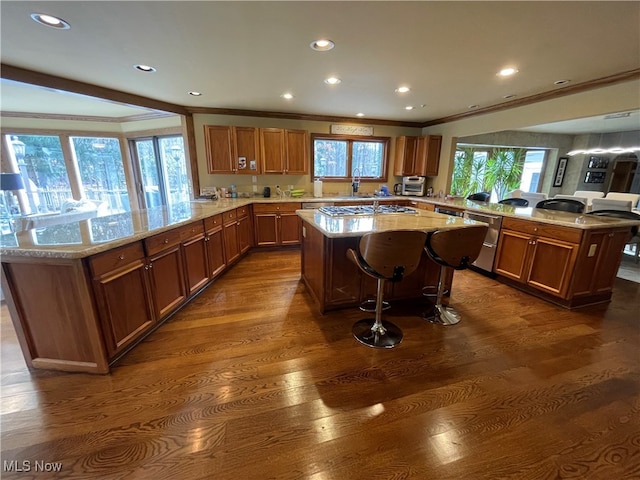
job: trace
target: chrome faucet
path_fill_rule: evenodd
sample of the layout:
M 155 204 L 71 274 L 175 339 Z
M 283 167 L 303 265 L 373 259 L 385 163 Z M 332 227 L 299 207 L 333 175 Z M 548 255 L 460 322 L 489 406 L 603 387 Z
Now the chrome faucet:
M 355 195 L 358 191 L 360 183 L 360 172 L 358 168 L 357 167 L 353 169 L 352 174 L 352 181 L 351 185 L 352 189 L 352 196 L 356 196 Z

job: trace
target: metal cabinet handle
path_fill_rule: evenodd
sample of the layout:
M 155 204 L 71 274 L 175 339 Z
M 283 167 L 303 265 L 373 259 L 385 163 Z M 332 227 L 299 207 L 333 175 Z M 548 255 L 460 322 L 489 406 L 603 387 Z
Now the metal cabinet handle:
M 124 260 L 125 258 L 124 254 L 122 254 L 119 256 L 119 260 Z
M 169 239 L 165 238 L 164 241 L 165 244 L 168 244 L 169 243 Z

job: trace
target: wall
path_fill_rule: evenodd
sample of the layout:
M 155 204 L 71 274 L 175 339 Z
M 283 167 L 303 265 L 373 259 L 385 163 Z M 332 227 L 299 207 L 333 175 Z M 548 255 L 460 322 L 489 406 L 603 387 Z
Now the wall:
M 453 166 L 453 160 L 457 138 L 489 133 L 507 131 L 555 122 L 626 111 L 640 108 L 640 79 L 636 79 L 592 90 L 490 114 L 480 115 L 423 129 L 423 134 L 435 134 L 444 136 L 440 160 L 440 172 L 438 177 L 433 180 L 432 185 L 436 191 L 441 189 L 448 193 Z M 547 168 L 547 177 L 555 172 L 555 163 Z M 549 178 L 544 178 L 543 188 L 549 188 Z
M 296 129 L 306 130 L 310 133 L 330 133 L 330 125 L 339 122 L 326 122 L 302 120 L 277 119 L 224 115 L 194 114 L 194 125 L 199 177 L 201 187 L 228 187 L 232 184 L 236 185 L 239 192 L 252 194 L 252 175 L 233 175 L 209 174 L 207 170 L 204 134 L 204 125 L 223 125 Z M 290 184 L 299 189 L 303 189 L 309 193 L 313 192 L 313 180 L 310 175 L 269 175 L 257 175 L 257 191 L 262 193 L 264 186 L 270 186 L 273 194 L 276 184 L 285 190 Z M 402 178 L 393 176 L 393 160 L 395 152 L 395 137 L 403 135 L 420 135 L 420 129 L 404 127 L 381 126 L 373 125 L 374 136 L 391 137 L 390 148 L 390 161 L 387 185 L 392 189 L 394 183 L 400 182 Z M 328 182 L 324 181 L 323 186 L 323 194 L 328 195 L 344 195 L 350 193 L 350 182 Z M 359 191 L 363 193 L 371 193 L 375 190 L 380 188 L 380 182 L 367 182 L 363 181 Z

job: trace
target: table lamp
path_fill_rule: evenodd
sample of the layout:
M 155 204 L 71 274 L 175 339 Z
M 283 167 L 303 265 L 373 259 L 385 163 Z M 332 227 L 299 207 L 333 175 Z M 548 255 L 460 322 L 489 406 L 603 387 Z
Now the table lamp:
M 25 188 L 23 179 L 21 173 L 0 173 L 0 190 L 3 191 L 6 209 L 8 214 L 11 215 L 12 213 L 10 209 L 11 203 L 7 199 L 6 192 L 10 192 L 18 190 L 21 190 Z

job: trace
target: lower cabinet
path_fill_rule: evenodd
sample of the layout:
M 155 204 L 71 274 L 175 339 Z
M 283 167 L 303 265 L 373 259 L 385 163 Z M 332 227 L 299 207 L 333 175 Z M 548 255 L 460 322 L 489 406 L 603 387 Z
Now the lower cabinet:
M 504 218 L 497 249 L 494 272 L 555 296 L 567 298 L 579 250 L 582 234 L 580 230 L 518 219 Z
M 133 243 L 92 257 L 89 262 L 93 278 L 93 287 L 99 318 L 101 324 L 108 357 L 112 358 L 122 351 L 148 330 L 153 327 L 156 321 L 146 260 L 142 242 Z
M 184 303 L 187 298 L 187 294 L 184 271 L 183 256 L 181 245 L 180 229 L 175 229 L 148 238 L 144 240 L 147 257 L 147 266 L 151 282 L 153 295 L 152 296 L 156 315 L 158 319 L 165 317 Z
M 256 246 L 270 246 L 299 245 L 301 242 L 301 221 L 295 212 L 301 208 L 301 203 L 295 202 L 293 203 L 284 203 L 254 204 L 253 209 L 253 213 L 255 237 L 255 242 Z
M 207 284 L 210 279 L 209 271 L 207 263 L 207 246 L 203 221 L 198 221 L 184 227 L 181 227 L 180 232 L 183 253 L 185 274 L 187 293 L 190 296 L 198 291 Z
M 204 219 L 206 248 L 207 252 L 207 265 L 208 275 L 210 279 L 217 277 L 226 267 L 224 245 L 223 222 L 223 215 L 219 214 Z

